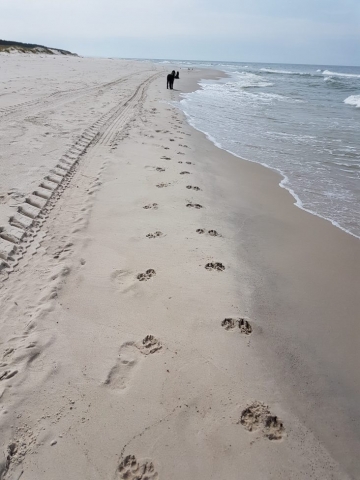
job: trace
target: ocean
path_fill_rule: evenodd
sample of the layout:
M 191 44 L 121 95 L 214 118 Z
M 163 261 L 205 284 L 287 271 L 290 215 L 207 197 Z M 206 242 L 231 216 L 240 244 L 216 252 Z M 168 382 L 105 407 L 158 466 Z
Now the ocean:
M 199 90 L 182 96 L 179 106 L 185 113 L 191 125 L 204 133 L 219 147 L 247 160 L 259 163 L 277 171 L 283 176 L 280 186 L 288 189 L 293 196 L 298 207 L 328 220 L 348 233 L 360 237 L 360 67 L 218 62 L 197 62 L 156 60 L 160 63 L 168 62 L 181 68 L 213 68 L 224 71 L 229 76 L 218 81 L 201 81 Z M 179 75 L 187 75 L 183 69 Z

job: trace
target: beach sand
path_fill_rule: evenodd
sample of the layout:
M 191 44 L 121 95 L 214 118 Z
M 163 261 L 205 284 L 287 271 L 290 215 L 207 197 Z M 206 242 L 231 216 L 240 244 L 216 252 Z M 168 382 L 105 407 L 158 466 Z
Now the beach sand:
M 93 91 L 46 105 L 32 80 L 18 89 L 33 87 L 34 104 L 15 108 L 2 120 L 1 141 L 13 159 L 22 156 L 22 170 L 27 173 L 37 154 L 26 155 L 29 143 L 39 139 L 39 130 L 56 118 L 51 131 L 56 140 L 53 154 L 47 155 L 52 139 L 41 139 L 43 157 L 38 169 L 26 178 L 12 160 L 7 181 L 1 180 L 2 206 L 0 317 L 0 378 L 1 478 L 30 480 L 85 479 L 336 479 L 359 478 L 359 415 L 358 326 L 359 242 L 330 224 L 296 208 L 290 194 L 278 186 L 280 177 L 261 166 L 245 162 L 215 147 L 203 134 L 192 129 L 176 106 L 180 93 L 196 88 L 199 78 L 215 78 L 222 73 L 211 71 L 182 71 L 173 91 L 167 90 L 164 69 L 146 62 L 81 59 L 52 59 L 47 74 L 61 90 L 68 73 L 83 83 L 83 69 L 94 72 L 85 86 Z M 111 79 L 104 67 L 99 74 L 101 62 L 114 62 Z M 17 63 L 32 72 L 30 60 L 16 56 Z M 8 189 L 17 189 L 16 205 L 7 195 Z M 29 127 L 28 118 L 36 117 L 40 125 Z M 36 59 L 42 66 L 51 59 Z

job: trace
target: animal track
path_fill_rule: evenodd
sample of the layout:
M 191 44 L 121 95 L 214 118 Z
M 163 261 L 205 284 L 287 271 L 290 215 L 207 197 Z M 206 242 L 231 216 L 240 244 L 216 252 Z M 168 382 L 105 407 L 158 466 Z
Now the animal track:
M 144 206 L 143 208 L 146 209 L 156 209 L 154 210 L 158 209 L 158 204 L 156 203 L 152 203 L 154 204 L 149 204 Z
M 142 341 L 142 342 L 138 347 L 142 354 L 147 355 L 152 354 L 156 352 L 162 348 L 162 346 L 161 342 L 152 335 L 147 335 Z
M 165 168 L 159 167 L 158 168 L 157 166 L 156 171 L 160 172 L 164 172 L 165 170 Z
M 211 236 L 222 236 L 215 230 L 208 230 L 206 233 L 206 230 L 201 228 L 200 228 L 196 230 L 197 233 L 202 234 L 207 233 Z
M 186 164 L 192 165 L 192 162 L 190 161 L 186 161 Z
M 180 164 L 184 163 L 182 161 L 178 161 L 179 165 Z
M 205 269 L 210 270 L 224 271 L 225 270 L 225 266 L 222 263 L 218 262 L 210 262 L 205 265 Z
M 285 430 L 282 422 L 278 418 L 277 416 L 272 415 L 267 405 L 263 403 L 255 401 L 242 411 L 240 420 L 237 422 L 240 423 L 250 432 L 260 430 L 263 435 L 270 440 L 278 440 L 282 439 Z
M 145 273 L 141 273 L 137 275 L 137 279 L 140 281 L 146 281 L 150 279 L 151 278 L 156 275 L 156 273 L 154 269 L 147 269 Z
M 155 231 L 157 232 L 147 234 L 146 237 L 149 238 L 155 238 L 163 236 L 163 233 L 160 231 Z
M 118 471 L 120 480 L 157 480 L 159 477 L 152 462 L 150 461 L 138 461 L 134 455 L 129 455 L 119 464 Z
M 222 321 L 221 325 L 227 330 L 232 330 L 236 328 L 239 328 L 241 333 L 248 335 L 252 334 L 252 329 L 251 325 L 248 321 L 243 318 L 226 318 Z
M 172 184 L 169 183 L 159 183 L 161 184 L 157 184 L 156 187 L 159 188 L 163 188 L 168 186 Z
M 182 175 L 187 174 L 189 174 L 191 173 L 187 171 L 183 171 L 179 173 Z
M 186 155 L 182 152 L 177 152 L 178 155 Z
M 171 157 L 166 156 L 162 156 L 161 159 L 167 160 L 171 160 Z
M 200 191 L 201 190 L 200 187 L 196 186 L 187 185 L 186 187 L 187 189 L 191 189 L 196 191 Z
M 190 204 L 189 202 L 186 206 L 190 208 L 194 208 L 199 209 L 203 208 L 203 206 L 199 204 L 194 204 L 190 202 Z
M 162 148 L 166 149 L 167 150 L 170 148 L 168 147 L 163 146 Z
M 173 140 L 175 139 L 170 139 L 171 142 L 175 141 Z

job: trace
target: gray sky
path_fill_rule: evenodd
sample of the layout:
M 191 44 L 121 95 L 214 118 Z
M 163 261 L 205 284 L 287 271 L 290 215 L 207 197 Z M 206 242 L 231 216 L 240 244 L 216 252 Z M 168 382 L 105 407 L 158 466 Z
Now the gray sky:
M 130 57 L 247 61 L 264 62 L 307 63 L 353 65 L 360 65 L 360 0 L 156 0 L 12 0 L 0 0 L 0 38 L 40 44 L 67 49 L 83 55 Z

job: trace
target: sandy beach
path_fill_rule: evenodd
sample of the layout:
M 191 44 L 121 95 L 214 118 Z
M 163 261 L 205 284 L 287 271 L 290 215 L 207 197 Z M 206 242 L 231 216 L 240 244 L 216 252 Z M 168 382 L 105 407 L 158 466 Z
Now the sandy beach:
M 182 70 L 173 90 L 166 90 L 166 69 L 151 63 L 122 60 L 0 55 L 0 67 L 6 74 L 0 85 L 0 425 L 1 437 L 0 478 L 8 480 L 183 479 L 360 479 L 360 426 L 359 319 L 360 241 L 327 222 L 295 207 L 290 193 L 279 187 L 280 177 L 274 172 L 218 149 L 201 133 L 190 127 L 176 105 L 182 92 L 193 91 L 201 78 L 218 78 L 223 73 L 209 70 Z

